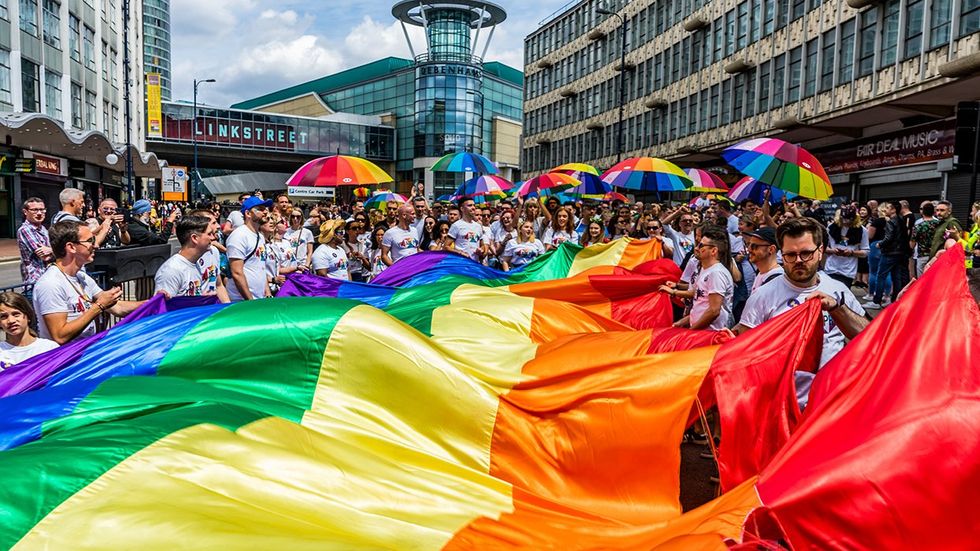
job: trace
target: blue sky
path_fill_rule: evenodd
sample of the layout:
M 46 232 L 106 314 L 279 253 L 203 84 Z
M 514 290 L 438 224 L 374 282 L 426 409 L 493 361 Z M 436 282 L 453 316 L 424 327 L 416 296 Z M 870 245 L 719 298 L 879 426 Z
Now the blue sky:
M 297 1 L 245 0 L 173 0 L 171 7 L 173 91 L 174 99 L 192 99 L 192 79 L 216 78 L 217 82 L 199 87 L 199 101 L 214 105 L 225 105 L 329 74 L 390 55 L 405 57 L 410 55 L 400 27 L 391 15 L 392 1 L 362 0 Z M 487 57 L 522 69 L 523 37 L 537 28 L 540 21 L 566 4 L 568 0 L 545 0 L 515 2 L 498 2 L 508 13 L 508 18 L 496 31 Z M 424 42 L 420 29 L 414 29 L 416 49 Z

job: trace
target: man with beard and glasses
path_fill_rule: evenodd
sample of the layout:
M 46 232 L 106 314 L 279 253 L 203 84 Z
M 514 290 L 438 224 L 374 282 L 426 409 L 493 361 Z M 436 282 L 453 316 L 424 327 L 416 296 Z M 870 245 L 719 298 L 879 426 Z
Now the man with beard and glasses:
M 244 224 L 233 231 L 226 241 L 227 253 L 233 283 L 227 286 L 229 298 L 233 301 L 260 299 L 271 295 L 266 275 L 266 244 L 260 229 L 270 214 L 271 200 L 264 201 L 257 197 L 249 197 L 244 202 L 241 208 Z
M 814 219 L 803 217 L 788 220 L 777 228 L 777 240 L 780 245 L 784 266 L 784 275 L 759 288 L 748 299 L 739 324 L 732 330 L 737 334 L 758 326 L 772 318 L 801 304 L 810 297 L 818 297 L 822 304 L 824 324 L 823 346 L 820 362 L 821 368 L 842 349 L 847 341 L 857 336 L 869 323 L 864 310 L 852 292 L 841 282 L 818 272 L 823 255 L 824 228 Z M 796 372 L 797 397 L 801 407 L 805 407 L 813 377 L 812 373 Z

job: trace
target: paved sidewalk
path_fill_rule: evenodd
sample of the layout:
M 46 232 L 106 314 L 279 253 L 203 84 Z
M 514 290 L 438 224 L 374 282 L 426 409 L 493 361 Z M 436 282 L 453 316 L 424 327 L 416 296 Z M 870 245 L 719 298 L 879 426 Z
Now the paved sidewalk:
M 16 239 L 0 239 L 0 263 L 5 262 L 14 261 L 19 262 L 20 260 L 19 251 Z

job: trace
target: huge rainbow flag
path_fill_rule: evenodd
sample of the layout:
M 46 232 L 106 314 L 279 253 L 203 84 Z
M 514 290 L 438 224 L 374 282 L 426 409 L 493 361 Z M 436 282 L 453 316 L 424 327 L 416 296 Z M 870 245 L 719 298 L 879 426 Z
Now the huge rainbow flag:
M 153 314 L 118 326 L 52 361 L 17 367 L 0 374 L 0 547 L 94 549 L 166 548 L 429 549 L 447 548 L 713 549 L 783 540 L 798 548 L 896 548 L 895 544 L 953 547 L 977 540 L 967 499 L 977 485 L 979 389 L 977 369 L 980 315 L 962 277 L 962 252 L 944 259 L 818 374 L 808 411 L 793 408 L 792 371 L 815 368 L 822 324 L 819 302 L 811 301 L 733 340 L 716 333 L 672 329 L 659 322 L 669 304 L 655 293 L 657 282 L 677 275 L 658 261 L 659 248 L 649 242 L 621 241 L 597 249 L 564 248 L 517 274 L 490 274 L 453 257 L 424 255 L 389 272 L 389 286 L 294 281 L 295 296 L 230 305 L 167 305 L 155 298 Z M 680 441 L 699 394 L 709 388 L 723 422 L 720 467 L 724 494 L 697 509 L 683 512 L 679 503 Z M 911 475 L 931 472 L 942 484 L 922 484 Z

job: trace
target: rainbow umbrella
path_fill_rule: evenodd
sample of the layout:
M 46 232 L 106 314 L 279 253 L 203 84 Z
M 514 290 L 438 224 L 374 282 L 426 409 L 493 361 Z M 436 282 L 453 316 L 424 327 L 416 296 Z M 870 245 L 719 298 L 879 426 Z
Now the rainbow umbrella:
M 719 193 L 726 193 L 730 188 L 723 182 L 719 176 L 711 172 L 699 169 L 690 168 L 692 169 L 684 169 L 685 172 L 691 179 L 694 185 L 686 190 L 690 192 Z
M 326 187 L 348 185 L 356 185 L 361 186 L 389 182 L 393 181 L 392 177 L 382 169 L 370 161 L 357 157 L 340 155 L 336 155 L 312 160 L 305 164 L 292 175 L 287 181 L 287 187 L 293 186 L 308 187 Z
M 399 194 L 388 191 L 381 191 L 374 194 L 370 199 L 365 202 L 364 207 L 367 208 L 379 208 L 382 210 L 386 210 L 388 201 L 395 201 L 401 203 L 406 203 L 408 199 Z
M 621 201 L 625 203 L 629 203 L 629 199 L 624 195 L 617 192 L 613 191 L 605 194 L 602 198 L 603 201 L 607 201 L 611 202 L 616 201 Z
M 358 187 L 353 190 L 353 195 L 359 199 L 363 199 L 367 198 L 370 194 L 370 190 L 365 187 Z
M 485 175 L 468 180 L 459 186 L 453 195 L 457 197 L 470 197 L 494 193 L 499 193 L 503 194 L 514 187 L 514 184 L 500 177 L 491 175 Z
M 813 199 L 822 200 L 828 199 L 833 193 L 829 178 L 821 164 L 815 157 L 803 148 L 775 138 L 759 138 L 741 142 L 724 150 L 721 155 L 732 167 L 764 184 Z
M 519 187 L 517 193 L 519 196 L 526 197 L 532 194 L 540 194 L 546 190 L 551 190 L 554 192 L 565 190 L 580 184 L 581 182 L 573 177 L 562 173 L 546 173 L 526 181 Z
M 623 160 L 602 174 L 601 179 L 610 185 L 638 191 L 680 191 L 685 190 L 693 184 L 690 178 L 679 166 L 663 159 L 648 157 L 635 157 Z
M 588 173 L 599 177 L 599 172 L 594 166 L 584 163 L 566 163 L 551 170 L 548 172 L 560 172 L 568 174 L 573 173 Z
M 491 192 L 489 193 L 472 196 L 475 204 L 488 204 L 493 203 L 507 197 L 503 192 Z
M 471 172 L 481 174 L 496 174 L 498 170 L 494 163 L 485 157 L 476 153 L 464 152 L 458 152 L 445 155 L 434 163 L 430 170 L 436 172 Z
M 564 173 L 580 181 L 581 183 L 560 193 L 569 196 L 578 197 L 593 196 L 597 195 L 600 196 L 612 191 L 612 187 L 600 179 L 598 175 L 583 171 L 575 171 Z
M 744 177 L 735 184 L 728 192 L 728 198 L 735 203 L 740 203 L 746 200 L 750 200 L 757 204 L 761 205 L 764 199 L 764 194 L 766 190 L 771 190 L 769 199 L 771 204 L 780 203 L 785 195 L 787 199 L 792 199 L 797 194 L 787 192 L 760 182 L 750 177 Z

